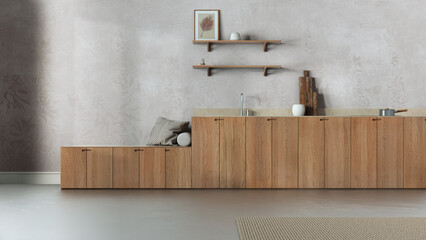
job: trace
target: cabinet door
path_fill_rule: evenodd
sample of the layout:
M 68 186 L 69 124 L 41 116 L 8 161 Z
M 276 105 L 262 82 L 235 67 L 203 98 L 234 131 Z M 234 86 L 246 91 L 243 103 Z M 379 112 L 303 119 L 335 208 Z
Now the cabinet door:
M 405 117 L 404 120 L 404 188 L 426 188 L 426 118 L 422 117 Z
M 171 148 L 166 150 L 166 188 L 191 188 L 191 147 L 182 148 Z
M 212 117 L 193 117 L 192 122 L 192 188 L 219 188 L 219 123 L 220 119 Z
M 245 188 L 245 117 L 225 117 L 220 122 L 220 188 Z
M 272 188 L 298 188 L 298 118 L 288 117 L 279 117 L 272 121 Z
M 66 147 L 61 147 L 61 188 L 87 188 L 87 183 L 86 152 L 86 148 Z
M 377 188 L 403 188 L 403 117 L 381 117 L 377 122 L 378 150 L 377 155 Z
M 163 147 L 159 148 L 149 147 L 140 149 L 140 167 L 139 174 L 140 188 L 165 188 L 165 148 Z
M 246 188 L 271 188 L 271 151 L 272 147 L 271 142 L 271 118 L 263 117 L 246 118 Z
M 113 148 L 113 188 L 139 188 L 139 148 L 122 147 L 124 148 Z
M 96 147 L 92 148 L 87 148 L 87 188 L 112 188 L 112 148 L 105 148 Z
M 377 188 L 377 130 L 375 118 L 369 117 L 353 117 L 351 120 L 351 188 Z
M 299 120 L 299 188 L 324 188 L 324 121 L 319 117 L 301 117 Z
M 350 130 L 351 132 L 350 123 L 350 118 L 346 117 L 330 117 L 325 119 L 325 188 L 350 188 Z

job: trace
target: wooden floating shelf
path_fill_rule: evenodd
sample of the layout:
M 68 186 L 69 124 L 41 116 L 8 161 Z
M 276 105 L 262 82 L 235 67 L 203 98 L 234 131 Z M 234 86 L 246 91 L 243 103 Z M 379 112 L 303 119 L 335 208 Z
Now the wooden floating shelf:
M 207 46 L 207 51 L 210 52 L 211 50 L 211 45 L 214 44 L 263 44 L 263 51 L 266 52 L 267 52 L 268 49 L 267 48 L 268 44 L 281 44 L 281 40 L 193 40 L 193 44 L 206 44 Z
M 263 73 L 266 78 L 268 69 L 280 69 L 283 67 L 280 65 L 193 65 L 193 68 L 196 69 L 206 69 L 207 71 L 207 76 L 211 76 L 211 69 L 263 69 Z

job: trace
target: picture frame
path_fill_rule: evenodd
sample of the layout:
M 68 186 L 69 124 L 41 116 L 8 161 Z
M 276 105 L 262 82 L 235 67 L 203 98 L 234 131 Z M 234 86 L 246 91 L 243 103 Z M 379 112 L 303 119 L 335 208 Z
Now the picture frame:
M 194 11 L 194 40 L 206 40 L 204 41 L 213 40 L 219 40 L 219 23 L 220 11 L 218 10 L 210 10 L 206 9 L 206 10 L 197 9 L 195 10 Z

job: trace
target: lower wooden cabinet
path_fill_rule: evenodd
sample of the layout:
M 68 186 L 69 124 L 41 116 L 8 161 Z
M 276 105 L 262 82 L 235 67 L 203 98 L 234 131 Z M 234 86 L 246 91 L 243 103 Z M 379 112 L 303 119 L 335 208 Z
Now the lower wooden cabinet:
M 166 184 L 165 179 L 166 155 L 166 149 L 163 147 L 150 147 L 148 148 L 143 148 L 139 149 L 139 158 L 140 164 L 139 174 L 140 188 L 165 188 Z
M 299 119 L 299 188 L 324 188 L 324 122 L 322 117 L 303 117 Z
M 245 126 L 246 121 L 244 117 L 227 117 L 220 121 L 220 188 L 245 188 L 246 184 L 245 183 L 246 158 L 245 153 L 246 149 Z
M 86 148 L 74 147 L 61 147 L 61 188 L 87 188 L 87 163 Z
M 271 188 L 271 167 L 272 163 L 271 156 L 271 139 L 272 141 L 271 124 L 272 118 L 258 117 L 246 119 L 246 188 Z
M 426 188 L 426 117 L 286 117 L 225 117 L 221 118 L 193 117 L 193 147 L 61 147 L 61 188 L 251 188 Z
M 220 188 L 219 176 L 220 174 L 219 151 L 219 123 L 222 118 L 210 117 L 193 117 L 192 122 L 192 188 Z
M 299 132 L 298 123 L 298 118 L 294 117 L 275 117 L 272 121 L 272 188 L 298 188 L 298 130 Z
M 166 165 L 165 172 L 165 184 L 166 188 L 191 188 L 191 147 L 184 147 L 182 148 L 167 148 L 165 155 L 166 162 L 165 167 Z
M 112 171 L 113 153 L 113 149 L 109 147 L 91 147 L 86 149 L 87 153 L 87 188 L 112 188 L 113 185 L 112 180 Z
M 377 129 L 376 118 L 372 117 L 353 117 L 351 120 L 351 188 L 377 188 Z
M 404 120 L 404 188 L 426 188 L 426 118 L 422 117 L 405 117 Z
M 324 151 L 325 157 L 324 173 L 325 179 L 325 188 L 350 188 L 350 165 L 351 127 L 350 117 L 329 117 L 324 120 L 325 127 L 324 125 L 325 153 Z
M 140 183 L 139 170 L 139 156 L 140 148 L 125 147 L 121 148 L 113 148 L 113 188 L 140 188 L 139 181 Z
M 377 119 L 377 188 L 403 188 L 403 153 L 404 149 L 403 138 L 403 118 L 399 117 L 383 117 Z

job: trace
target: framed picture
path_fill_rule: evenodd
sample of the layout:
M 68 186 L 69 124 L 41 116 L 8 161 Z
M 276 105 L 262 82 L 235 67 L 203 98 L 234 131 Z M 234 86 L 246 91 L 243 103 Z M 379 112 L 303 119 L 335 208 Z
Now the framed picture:
M 194 10 L 194 40 L 219 40 L 219 10 Z

